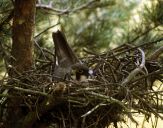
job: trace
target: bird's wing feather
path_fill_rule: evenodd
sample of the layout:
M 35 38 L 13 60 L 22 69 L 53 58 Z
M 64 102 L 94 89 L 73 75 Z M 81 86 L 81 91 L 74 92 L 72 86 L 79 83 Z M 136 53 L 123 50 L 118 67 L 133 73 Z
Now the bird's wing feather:
M 78 58 L 77 58 L 72 50 L 68 44 L 65 36 L 62 32 L 58 30 L 57 32 L 53 32 L 53 34 L 52 35 L 55 46 L 55 53 L 58 60 L 58 64 L 62 67 L 66 67 L 70 65 L 72 65 L 79 62 Z

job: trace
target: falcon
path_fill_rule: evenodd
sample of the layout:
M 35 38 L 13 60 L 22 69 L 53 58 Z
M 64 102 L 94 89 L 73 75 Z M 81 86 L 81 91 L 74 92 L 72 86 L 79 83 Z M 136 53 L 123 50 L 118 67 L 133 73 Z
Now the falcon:
M 72 50 L 68 44 L 67 40 L 63 32 L 62 32 L 58 30 L 58 31 L 52 33 L 53 40 L 55 47 L 55 63 L 53 76 L 54 80 L 62 80 L 69 79 L 67 80 L 74 79 L 80 81 L 87 78 L 91 75 L 92 75 L 93 71 L 89 69 L 87 65 L 83 63 L 77 58 L 75 54 Z

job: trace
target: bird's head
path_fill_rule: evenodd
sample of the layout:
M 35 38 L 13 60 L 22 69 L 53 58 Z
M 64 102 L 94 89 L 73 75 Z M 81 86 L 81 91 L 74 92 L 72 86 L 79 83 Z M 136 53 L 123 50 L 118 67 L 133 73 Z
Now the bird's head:
M 92 70 L 88 68 L 88 66 L 82 63 L 77 63 L 73 65 L 72 68 L 72 73 L 75 78 L 73 78 L 79 81 L 86 81 L 84 80 L 88 79 L 88 77 L 93 75 L 93 71 Z

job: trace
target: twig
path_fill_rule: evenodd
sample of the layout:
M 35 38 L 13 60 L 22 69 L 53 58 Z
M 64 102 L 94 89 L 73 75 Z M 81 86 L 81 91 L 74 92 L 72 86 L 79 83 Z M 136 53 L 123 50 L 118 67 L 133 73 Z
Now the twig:
M 53 56 L 55 56 L 55 54 L 48 50 L 49 49 L 43 48 L 42 50 Z
M 157 43 L 163 41 L 163 37 L 160 38 L 154 41 L 146 42 L 148 43 L 143 43 L 139 45 L 126 49 L 124 49 L 124 50 L 113 55 L 108 56 L 110 57 L 117 56 L 123 54 L 121 53 L 126 53 L 127 51 L 131 51 L 137 48 L 142 48 L 142 47 L 151 45 L 155 43 Z
M 130 41 L 127 43 L 131 44 L 131 43 L 136 41 L 136 40 L 150 32 L 152 30 L 158 27 L 158 25 L 153 27 L 152 27 L 148 29 L 142 33 L 140 34 Z
M 151 60 L 157 60 L 160 55 L 163 54 L 163 46 L 161 47 L 154 52 L 148 59 L 149 60 L 153 61 Z
M 136 97 L 141 101 L 147 106 L 148 106 L 148 107 L 151 111 L 152 113 L 159 117 L 163 120 L 163 115 L 162 117 L 159 113 L 158 115 L 158 112 L 153 109 L 148 102 L 144 101 L 144 99 L 143 99 L 134 93 L 132 94 Z
M 54 27 L 60 24 L 59 22 L 57 23 L 56 24 L 49 27 L 44 30 L 38 34 L 34 37 L 35 39 L 45 32 Z
M 81 117 L 85 117 L 89 115 L 97 109 L 102 106 L 106 106 L 108 104 L 101 103 L 97 105 L 86 113 L 81 116 Z
M 133 83 L 137 81 L 141 81 L 140 80 L 154 75 L 162 74 L 163 73 L 163 69 L 161 70 L 162 69 L 155 71 L 148 74 L 140 77 L 138 78 L 136 78 L 130 82 L 129 83 L 129 84 Z
M 39 9 L 45 9 L 51 11 L 52 11 L 58 15 L 60 15 L 74 13 L 81 10 L 88 9 L 88 7 L 92 6 L 94 3 L 99 2 L 101 1 L 98 0 L 92 0 L 80 6 L 70 10 L 71 9 L 66 9 L 62 10 L 53 8 L 52 6 L 42 4 L 38 4 L 35 6 Z
M 142 58 L 140 66 L 132 71 L 131 72 L 126 79 L 123 80 L 122 85 L 123 86 L 124 86 L 128 83 L 140 72 L 141 72 L 145 65 L 145 55 L 143 51 L 139 48 L 138 49 L 141 53 L 142 54 Z
M 34 44 L 39 48 L 44 58 L 45 60 L 46 58 L 46 57 L 42 49 L 39 44 L 38 44 L 36 40 L 34 40 Z
M 124 103 L 120 101 L 112 97 L 111 97 L 97 93 L 90 91 L 92 92 L 87 91 L 89 92 L 84 92 L 86 93 L 93 96 L 94 97 L 102 99 L 105 101 L 106 101 L 110 104 L 111 103 L 116 103 L 125 109 L 125 111 L 129 112 L 128 108 L 123 104 Z
M 15 90 L 20 91 L 31 94 L 44 96 L 47 97 L 48 97 L 48 94 L 43 92 L 31 90 L 30 89 L 26 89 L 22 88 L 9 85 L 5 85 L 5 87 L 10 88 Z

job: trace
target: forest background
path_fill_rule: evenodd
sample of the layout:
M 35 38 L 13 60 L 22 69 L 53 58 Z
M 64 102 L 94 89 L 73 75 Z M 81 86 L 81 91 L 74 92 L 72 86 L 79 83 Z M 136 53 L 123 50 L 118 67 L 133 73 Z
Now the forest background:
M 48 51 L 54 51 L 54 46 L 53 41 L 51 35 L 51 33 L 59 29 L 61 29 L 65 33 L 69 43 L 77 55 L 81 57 L 85 57 L 88 52 L 99 54 L 106 52 L 125 43 L 133 45 L 138 45 L 156 40 L 162 38 L 163 34 L 163 0 L 88 0 L 76 0 L 78 1 L 70 0 L 38 0 L 36 6 L 35 28 L 34 33 L 34 44 L 36 53 L 38 52 L 39 47 L 43 48 Z M 14 0 L 1 0 L 0 3 L 0 69 L 0 79 L 2 79 L 6 73 L 6 64 L 10 59 L 10 55 L 12 43 L 12 28 L 13 4 Z M 161 42 L 149 45 L 146 52 L 146 57 L 150 56 L 154 51 L 163 45 L 162 40 Z M 160 56 L 159 61 L 163 63 L 163 56 Z

